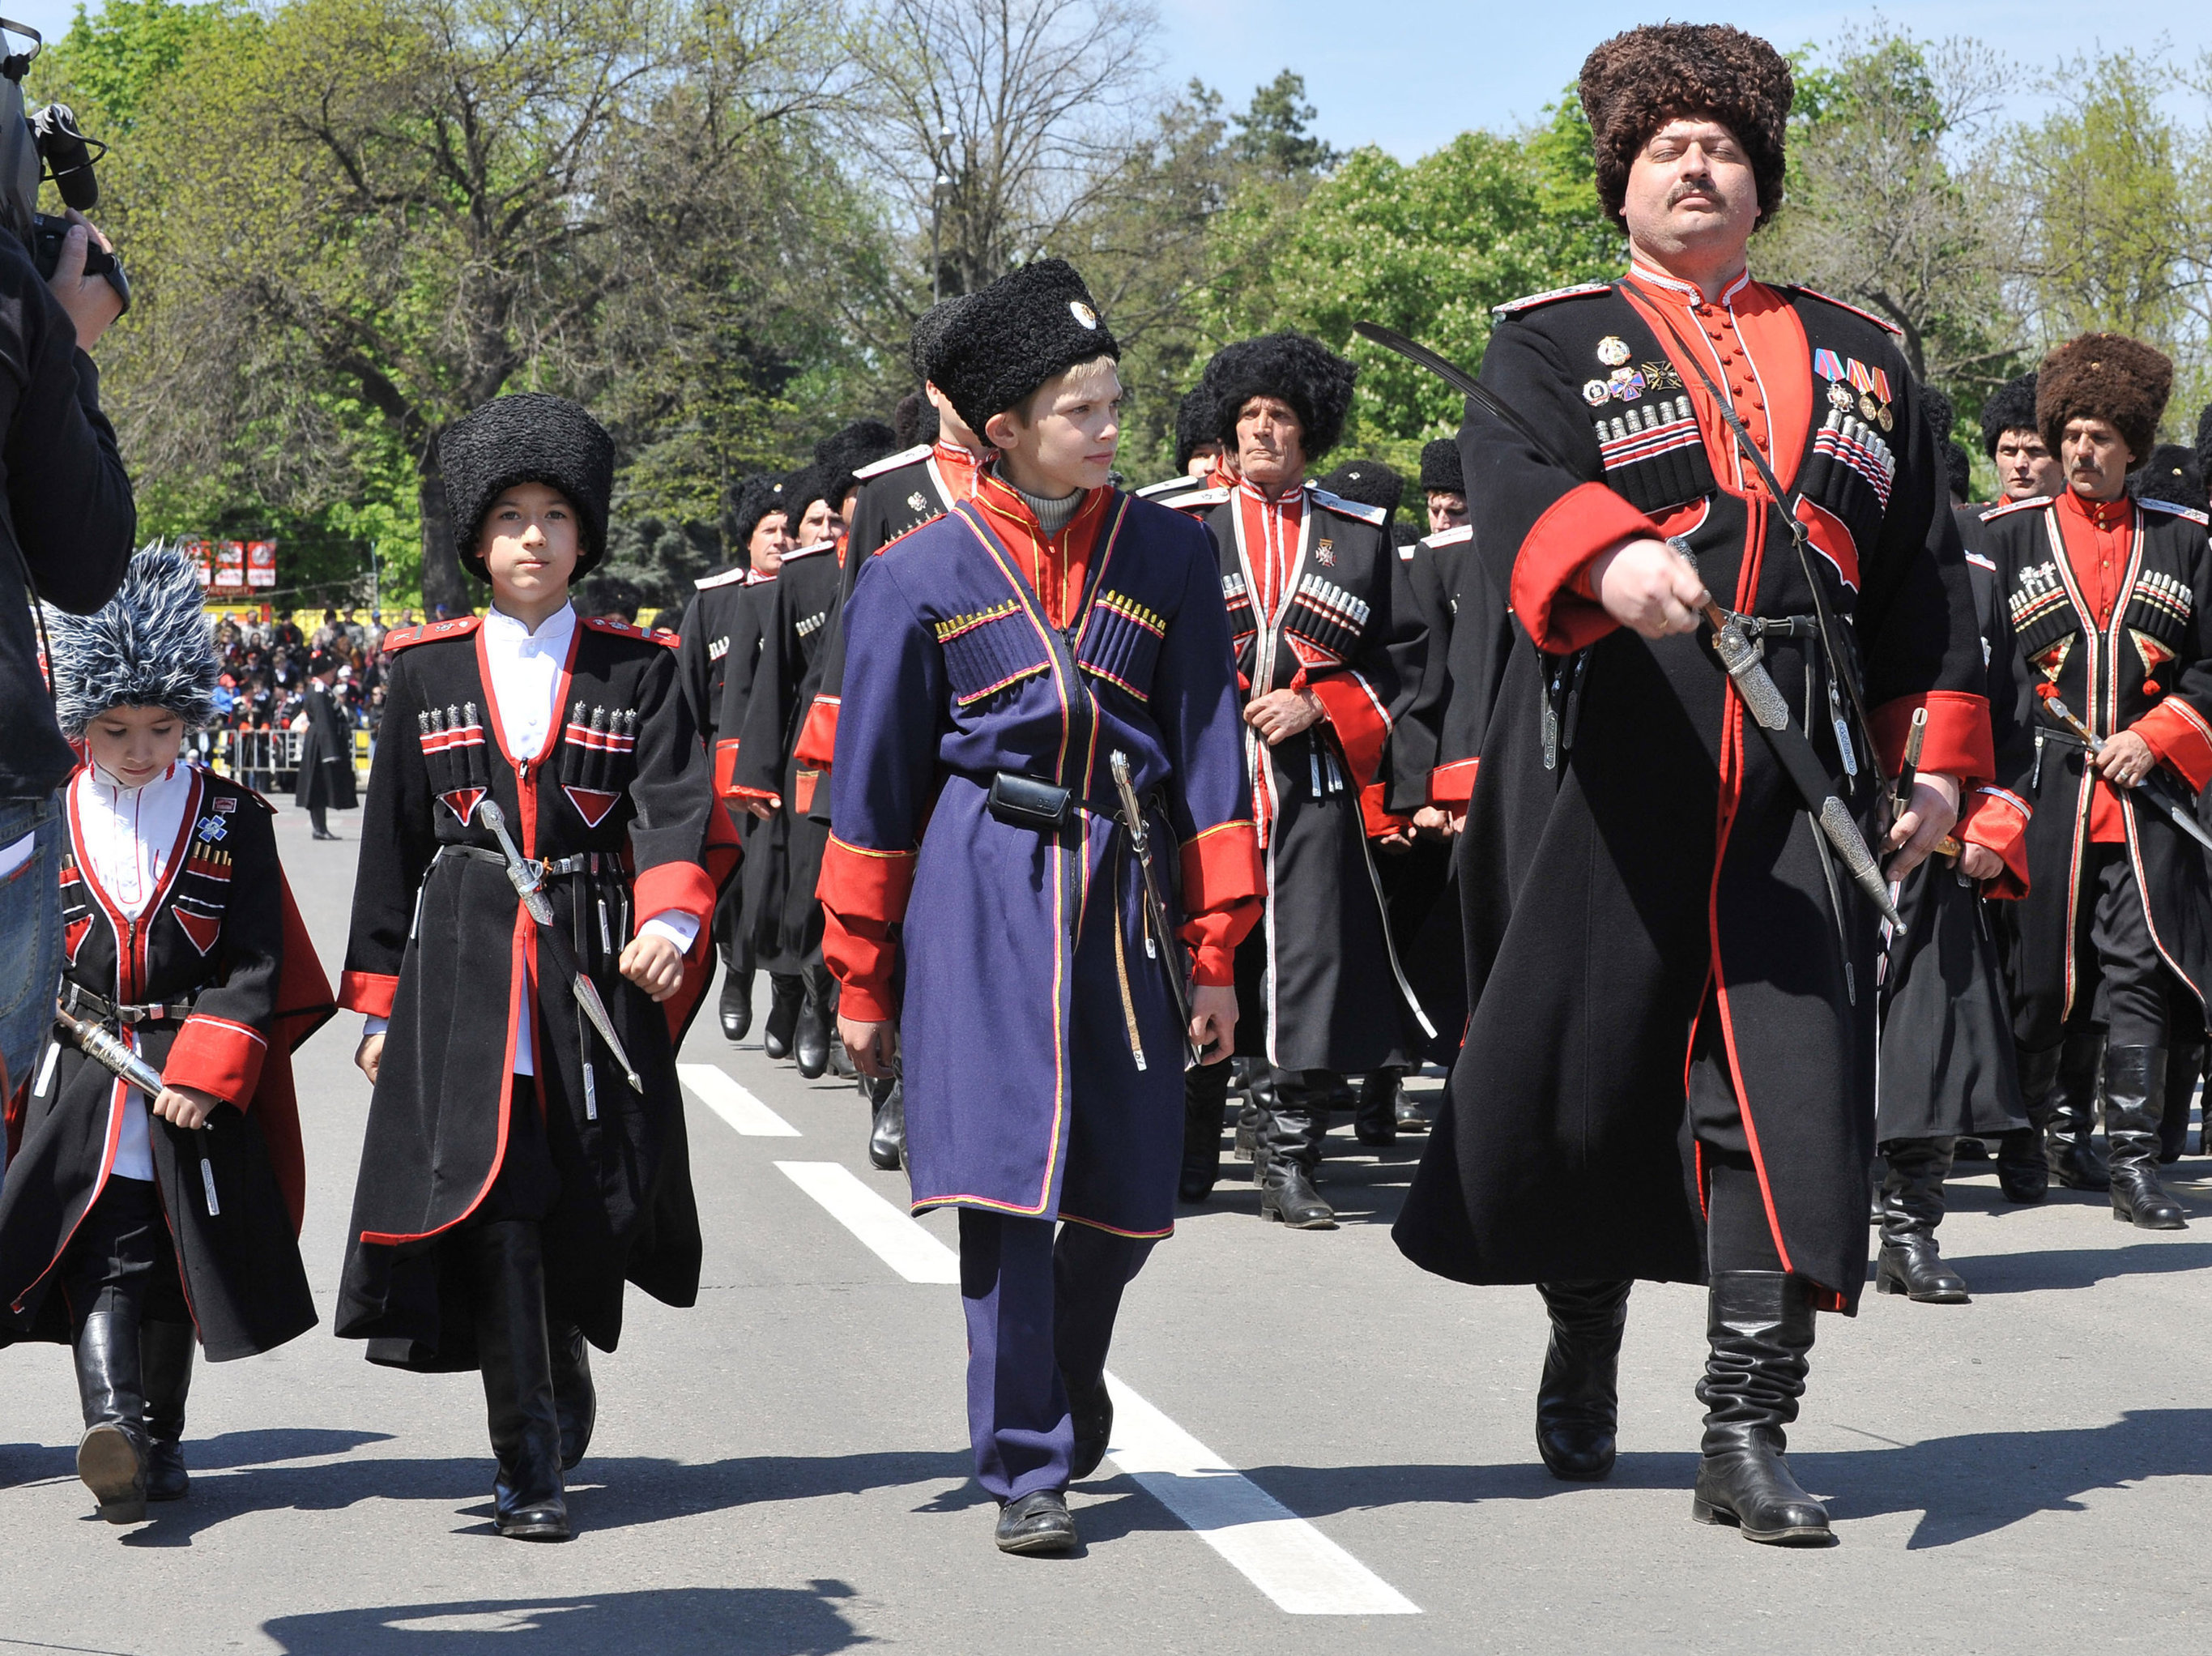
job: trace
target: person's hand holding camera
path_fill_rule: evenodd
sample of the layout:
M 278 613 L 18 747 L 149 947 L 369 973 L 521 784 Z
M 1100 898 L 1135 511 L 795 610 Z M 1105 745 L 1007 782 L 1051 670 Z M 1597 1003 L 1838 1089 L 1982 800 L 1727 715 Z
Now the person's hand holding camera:
M 125 308 L 123 298 L 104 275 L 86 275 L 85 269 L 88 251 L 94 243 L 111 254 L 114 249 L 106 236 L 76 209 L 69 209 L 66 215 L 70 225 L 49 287 L 74 326 L 79 347 L 88 352 Z

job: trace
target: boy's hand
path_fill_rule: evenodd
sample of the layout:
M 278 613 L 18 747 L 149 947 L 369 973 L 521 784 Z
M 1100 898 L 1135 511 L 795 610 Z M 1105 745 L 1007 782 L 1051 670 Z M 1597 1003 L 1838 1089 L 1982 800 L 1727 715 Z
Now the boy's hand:
M 1200 1049 L 1200 1062 L 1209 1064 L 1223 1061 L 1232 1055 L 1234 1033 L 1238 1014 L 1236 990 L 1232 986 L 1197 986 L 1193 987 L 1190 1001 L 1191 1020 L 1189 1032 L 1192 1042 Z
M 377 1081 L 381 1054 L 386 1038 L 382 1031 L 376 1033 L 364 1035 L 356 1050 L 354 1061 L 374 1087 Z
M 165 1087 L 150 1105 L 152 1114 L 187 1130 L 198 1129 L 204 1124 L 219 1100 L 206 1093 L 190 1087 Z
M 672 942 L 662 936 L 649 934 L 634 938 L 619 956 L 618 968 L 623 977 L 645 991 L 654 1002 L 665 1002 L 680 987 L 683 975 L 683 956 Z
M 858 1020 L 840 1015 L 837 1029 L 849 1059 L 861 1075 L 872 1079 L 886 1079 L 894 1074 L 897 1047 L 896 1027 L 888 1021 Z

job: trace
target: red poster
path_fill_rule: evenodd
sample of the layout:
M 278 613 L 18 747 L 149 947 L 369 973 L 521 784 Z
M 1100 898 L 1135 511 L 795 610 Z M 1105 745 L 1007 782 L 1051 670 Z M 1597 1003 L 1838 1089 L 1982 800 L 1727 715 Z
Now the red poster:
M 246 543 L 246 581 L 250 588 L 274 588 L 276 583 L 276 543 L 272 539 L 259 539 Z
M 187 539 L 181 543 L 181 549 L 186 557 L 194 563 L 201 588 L 205 589 L 210 586 L 212 578 L 210 543 L 204 539 Z
M 246 585 L 246 543 L 238 539 L 216 543 L 214 581 L 216 590 L 234 592 L 243 590 Z

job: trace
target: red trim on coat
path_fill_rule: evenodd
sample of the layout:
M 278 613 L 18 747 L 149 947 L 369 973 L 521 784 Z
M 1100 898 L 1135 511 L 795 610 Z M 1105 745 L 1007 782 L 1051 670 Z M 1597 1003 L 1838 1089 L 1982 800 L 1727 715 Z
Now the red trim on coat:
M 825 847 L 817 890 L 823 911 L 823 959 L 842 984 L 841 1012 L 864 1021 L 893 1021 L 897 1014 L 890 987 L 896 952 L 888 928 L 902 918 L 909 900 L 918 861 L 918 851 L 890 852 L 854 846 L 831 834 Z
M 739 739 L 732 737 L 720 740 L 715 743 L 714 752 L 714 788 L 718 798 L 727 798 L 732 794 L 734 787 L 734 770 L 738 754 Z
M 86 854 L 77 805 L 79 770 L 65 786 L 71 847 L 82 883 L 104 910 L 117 941 L 118 971 L 117 999 L 128 1003 L 141 999 L 149 969 L 147 949 L 152 922 L 160 914 L 185 865 L 187 849 L 208 790 L 203 772 L 191 770 L 190 788 L 174 843 L 149 897 L 135 921 L 127 916 L 101 885 L 92 861 Z
M 902 920 L 910 898 L 918 861 L 918 850 L 887 851 L 853 845 L 831 833 L 825 846 L 816 892 L 819 900 L 842 915 L 895 923 Z
M 477 632 L 474 648 L 480 681 L 487 699 L 487 735 L 517 775 L 520 849 L 526 859 L 537 856 L 538 791 L 533 779 L 563 736 L 566 722 L 561 715 L 568 703 L 568 691 L 579 645 L 586 628 L 579 616 L 550 699 L 551 716 L 540 749 L 520 761 L 508 749 L 498 709 L 497 694 L 483 633 Z
M 2157 758 L 2184 778 L 2192 793 L 2201 793 L 2212 780 L 2212 726 L 2194 706 L 2177 697 L 2170 697 L 2153 707 L 2129 728 L 2150 746 Z
M 1346 669 L 1308 679 L 1305 686 L 1318 698 L 1342 748 L 1355 785 L 1364 788 L 1377 777 L 1391 728 L 1389 716 L 1358 671 Z
M 684 975 L 677 992 L 660 1003 L 672 1042 L 679 1044 L 684 1029 L 712 980 L 718 961 L 710 923 L 702 923 L 684 958 Z M 719 805 L 710 810 L 700 861 L 704 876 L 717 894 L 727 888 L 742 858 L 742 844 L 728 810 Z
M 808 711 L 793 748 L 793 758 L 800 764 L 827 770 L 834 759 L 841 697 L 817 694 Z
M 1376 782 L 1361 788 L 1359 798 L 1364 833 L 1371 838 L 1404 833 L 1412 828 L 1412 817 L 1391 812 L 1386 803 L 1388 784 Z
M 469 635 L 481 625 L 482 617 L 469 615 L 390 631 L 384 636 L 380 647 L 384 652 L 396 652 L 422 642 Z
M 2027 832 L 2033 809 L 2021 796 L 2001 788 L 1985 785 L 1967 795 L 1954 836 L 1963 843 L 1978 844 L 1996 853 L 2004 861 L 2005 872 L 1982 885 L 1982 895 L 1994 899 L 2017 900 L 2027 897 L 2030 885 Z
M 672 910 L 690 915 L 698 922 L 702 935 L 708 928 L 718 895 L 714 881 L 697 861 L 671 861 L 643 869 L 636 875 L 634 886 L 635 913 L 645 919 Z
M 337 1002 L 339 1008 L 389 1019 L 399 980 L 397 975 L 347 971 L 342 973 Z
M 1966 785 L 1993 779 L 1996 768 L 1987 697 L 1973 692 L 1936 690 L 1895 698 L 1870 709 L 1872 734 L 1885 774 L 1894 776 L 1899 771 L 1914 711 L 1924 706 L 1929 715 L 1918 770 L 1955 776 Z
M 1187 915 L 1194 916 L 1221 909 L 1246 898 L 1266 895 L 1265 874 L 1255 824 L 1237 819 L 1201 831 L 1180 847 L 1183 905 Z
M 1430 797 L 1432 803 L 1441 806 L 1456 806 L 1463 808 L 1471 798 L 1479 772 L 1480 757 L 1474 757 L 1438 766 L 1431 772 Z
M 1795 510 L 1799 520 L 1806 525 L 1811 545 L 1834 567 L 1844 583 L 1855 594 L 1860 590 L 1860 569 L 1855 538 L 1839 518 L 1819 504 L 1801 495 L 1796 497 Z
M 1601 554 L 1632 538 L 1658 537 L 1657 525 L 1605 484 L 1590 481 L 1567 491 L 1546 511 L 1525 536 L 1515 561 L 1510 594 L 1511 607 L 1540 650 L 1555 654 L 1570 654 L 1596 642 L 1620 625 L 1586 592 L 1589 568 Z
M 251 1026 L 195 1012 L 180 1026 L 163 1066 L 163 1078 L 166 1085 L 193 1088 L 243 1109 L 251 1104 L 268 1050 L 266 1037 Z

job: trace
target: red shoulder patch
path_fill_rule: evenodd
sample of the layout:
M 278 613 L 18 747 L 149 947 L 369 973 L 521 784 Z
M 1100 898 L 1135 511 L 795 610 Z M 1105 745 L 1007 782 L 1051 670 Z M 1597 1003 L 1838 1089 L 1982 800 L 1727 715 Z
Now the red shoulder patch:
M 581 618 L 585 628 L 601 633 L 656 643 L 672 649 L 679 645 L 680 638 L 675 634 L 653 631 L 629 624 L 608 618 L 588 617 Z
M 1808 296 L 1855 314 L 1875 325 L 1894 338 L 1902 338 L 1904 331 L 1899 325 L 1875 314 L 1813 289 L 1799 285 L 1796 290 Z
M 395 652 L 427 642 L 470 636 L 481 624 L 481 618 L 469 615 L 388 632 L 385 635 L 382 648 L 388 652 Z

